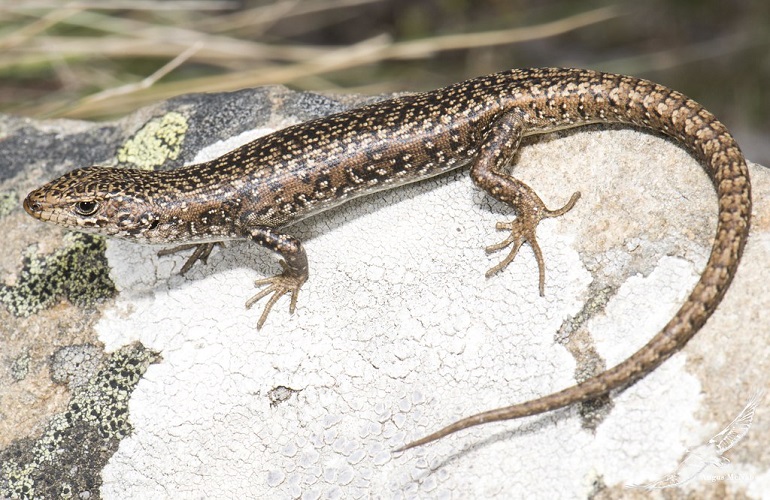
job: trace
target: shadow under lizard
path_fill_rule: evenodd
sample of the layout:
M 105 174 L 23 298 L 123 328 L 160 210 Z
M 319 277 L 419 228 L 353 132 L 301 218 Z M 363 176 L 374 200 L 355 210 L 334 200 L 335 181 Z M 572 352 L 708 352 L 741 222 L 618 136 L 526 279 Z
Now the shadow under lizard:
M 247 305 L 269 296 L 257 326 L 261 328 L 277 298 L 290 293 L 290 312 L 295 310 L 298 293 L 308 276 L 307 257 L 300 241 L 282 231 L 284 226 L 362 195 L 420 180 L 469 164 L 474 183 L 515 210 L 515 220 L 497 223 L 497 229 L 511 232 L 503 242 L 487 248 L 489 252 L 511 247 L 507 256 L 487 273 L 487 277 L 507 267 L 525 242 L 533 248 L 538 265 L 540 295 L 544 294 L 544 262 L 535 237 L 538 221 L 567 213 L 580 197 L 578 192 L 560 209 L 549 210 L 531 188 L 506 173 L 524 136 L 598 123 L 621 123 L 657 132 L 673 138 L 700 162 L 718 194 L 718 224 L 711 254 L 696 286 L 668 324 L 641 349 L 621 363 L 588 380 L 545 397 L 464 418 L 399 450 L 415 447 L 478 424 L 538 414 L 594 398 L 636 382 L 682 348 L 711 316 L 731 283 L 747 239 L 751 209 L 750 183 L 746 161 L 727 128 L 702 106 L 678 92 L 646 80 L 580 69 L 545 68 L 513 70 L 466 81 L 438 90 L 396 98 L 292 126 L 250 142 L 214 160 L 169 171 L 147 171 L 93 166 L 75 170 L 28 194 L 23 207 L 36 218 L 73 229 L 154 244 L 180 244 L 197 249 L 182 268 L 183 274 L 198 260 L 205 261 L 216 242 L 246 238 L 281 255 L 282 273 L 255 283 L 264 287 Z

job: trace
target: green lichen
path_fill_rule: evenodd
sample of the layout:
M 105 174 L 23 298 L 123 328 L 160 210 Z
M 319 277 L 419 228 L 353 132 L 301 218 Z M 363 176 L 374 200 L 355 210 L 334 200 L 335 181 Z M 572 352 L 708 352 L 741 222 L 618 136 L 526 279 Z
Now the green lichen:
M 63 247 L 48 255 L 31 254 L 25 257 L 15 285 L 0 285 L 0 301 L 16 316 L 26 317 L 54 304 L 62 297 L 66 297 L 71 303 L 81 307 L 90 307 L 99 301 L 114 296 L 116 287 L 109 277 L 109 269 L 105 254 L 105 241 L 102 237 L 73 232 L 65 235 Z
M 132 427 L 128 420 L 128 400 L 136 385 L 150 364 L 160 361 L 159 355 L 137 343 L 124 347 L 109 356 L 101 368 L 86 385 L 74 392 L 65 412 L 53 416 L 42 435 L 36 440 L 21 440 L 0 452 L 0 498 L 21 499 L 97 496 L 101 481 L 101 469 L 117 449 L 121 439 L 130 434 Z
M 175 112 L 170 112 L 163 116 L 149 121 L 134 137 L 129 140 L 118 150 L 117 157 L 119 163 L 142 169 L 151 170 L 161 165 L 167 160 L 177 158 L 180 152 L 183 141 L 188 128 L 187 118 L 182 114 Z
M 7 192 L 0 193 L 0 218 L 1 218 L 7 215 L 13 210 L 19 206 L 18 195 L 15 191 L 11 191 Z

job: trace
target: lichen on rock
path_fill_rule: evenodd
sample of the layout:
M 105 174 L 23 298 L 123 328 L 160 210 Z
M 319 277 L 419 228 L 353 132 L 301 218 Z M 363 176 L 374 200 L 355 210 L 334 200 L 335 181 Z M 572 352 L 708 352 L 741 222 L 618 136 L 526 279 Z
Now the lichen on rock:
M 117 449 L 121 439 L 131 433 L 132 427 L 128 420 L 128 399 L 149 365 L 160 360 L 159 354 L 146 348 L 139 343 L 132 343 L 107 356 L 97 373 L 85 384 L 76 390 L 65 411 L 53 416 L 41 436 L 34 440 L 26 439 L 18 441 L 0 453 L 0 498 L 20 499 L 33 498 L 61 498 L 89 496 L 98 498 L 101 481 L 101 469 Z
M 89 307 L 104 299 L 111 297 L 115 294 L 115 287 L 109 276 L 109 269 L 105 253 L 105 238 L 74 232 L 65 235 L 62 247 L 47 255 L 40 255 L 33 251 L 26 255 L 14 285 L 0 285 L 0 301 L 16 316 L 26 317 L 52 305 L 61 297 L 65 297 L 74 304 L 81 307 Z

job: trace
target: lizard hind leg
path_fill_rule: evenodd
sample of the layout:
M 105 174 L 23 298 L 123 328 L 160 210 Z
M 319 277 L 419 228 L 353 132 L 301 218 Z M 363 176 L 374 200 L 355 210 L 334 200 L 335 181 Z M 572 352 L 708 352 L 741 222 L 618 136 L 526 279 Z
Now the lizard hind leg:
M 487 253 L 498 251 L 511 246 L 509 253 L 502 261 L 487 271 L 486 276 L 488 277 L 506 268 L 514 259 L 523 244 L 528 243 L 533 250 L 538 265 L 539 277 L 539 294 L 544 296 L 545 269 L 543 255 L 536 238 L 536 227 L 542 219 L 556 217 L 562 215 L 571 209 L 580 197 L 580 192 L 575 192 L 567 203 L 559 209 L 549 210 L 532 188 L 503 171 L 512 161 L 519 146 L 524 130 L 524 121 L 516 112 L 509 112 L 500 116 L 491 124 L 490 129 L 471 168 L 471 175 L 475 183 L 495 198 L 513 207 L 518 217 L 512 221 L 498 222 L 496 226 L 498 230 L 510 231 L 509 236 L 501 242 L 486 248 Z
M 529 244 L 533 251 L 538 265 L 539 279 L 539 295 L 544 296 L 545 269 L 543 255 L 536 238 L 536 226 L 542 219 L 556 217 L 564 214 L 572 208 L 580 197 L 580 192 L 575 192 L 567 203 L 559 209 L 553 210 L 547 209 L 538 196 L 532 192 L 537 203 L 525 202 L 519 203 L 516 207 L 518 215 L 514 221 L 501 221 L 496 224 L 496 230 L 510 231 L 510 235 L 500 243 L 488 246 L 485 250 L 489 253 L 495 252 L 511 246 L 509 253 L 503 260 L 486 272 L 486 276 L 489 277 L 506 268 L 514 259 L 521 247 L 525 242 Z M 529 188 L 525 184 L 521 183 L 523 187 Z

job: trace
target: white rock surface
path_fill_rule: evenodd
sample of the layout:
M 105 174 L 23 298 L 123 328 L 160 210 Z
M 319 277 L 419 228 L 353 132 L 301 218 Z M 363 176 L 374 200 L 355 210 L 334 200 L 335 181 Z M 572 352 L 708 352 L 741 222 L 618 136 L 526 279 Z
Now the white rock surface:
M 278 272 L 276 257 L 246 241 L 214 251 L 207 266 L 196 265 L 184 278 L 175 274 L 187 256 L 157 258 L 154 249 L 111 240 L 107 253 L 120 294 L 97 327 L 108 352 L 136 340 L 163 355 L 163 361 L 150 367 L 130 399 L 130 416 L 136 432 L 124 440 L 103 473 L 105 498 L 518 498 L 585 498 L 605 484 L 615 497 L 639 493 L 623 486 L 657 480 L 676 468 L 686 450 L 707 441 L 739 413 L 752 391 L 764 385 L 770 357 L 767 323 L 770 247 L 767 169 L 752 167 L 756 203 L 753 233 L 738 275 L 722 307 L 689 346 L 636 385 L 614 396 L 595 431 L 585 427 L 576 407 L 524 420 L 484 425 L 401 455 L 391 450 L 459 418 L 542 395 L 575 383 L 575 366 L 594 359 L 580 349 L 588 347 L 611 367 L 645 344 L 672 315 L 696 281 L 708 255 L 716 221 L 716 198 L 704 173 L 687 153 L 664 139 L 631 130 L 597 130 L 549 137 L 524 147 L 513 173 L 533 186 L 551 208 L 560 206 L 578 189 L 583 196 L 571 213 L 543 222 L 538 230 L 547 268 L 545 298 L 538 295 L 536 263 L 528 246 L 505 271 L 487 280 L 483 273 L 505 254 L 486 255 L 483 248 L 506 237 L 493 226 L 513 214 L 474 186 L 464 171 L 360 199 L 289 228 L 305 242 L 312 270 L 294 315 L 288 313 L 288 296 L 279 301 L 260 332 L 255 327 L 262 306 L 246 310 L 243 303 L 254 294 L 253 280 Z M 681 492 L 764 495 L 770 488 L 764 444 L 770 440 L 770 412 L 760 403 L 755 425 L 730 456 L 733 464 L 687 483 Z M 275 397 L 291 397 L 271 407 L 270 390 L 283 387 Z M 577 356 L 558 341 L 573 338 Z M 609 288 L 607 302 L 589 304 Z M 236 144 L 203 153 L 212 158 Z M 578 331 L 567 323 L 582 312 Z M 737 476 L 711 482 L 707 478 L 731 473 Z

